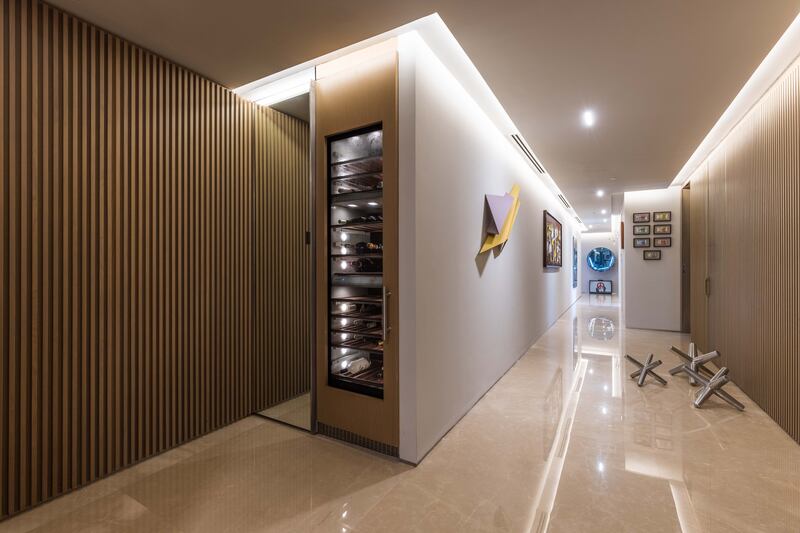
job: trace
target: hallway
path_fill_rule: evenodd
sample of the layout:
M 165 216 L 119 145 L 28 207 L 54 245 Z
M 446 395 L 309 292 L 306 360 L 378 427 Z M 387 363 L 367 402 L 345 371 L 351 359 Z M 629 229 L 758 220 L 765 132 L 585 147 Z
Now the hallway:
M 688 337 L 674 333 L 624 329 L 617 298 L 586 295 L 570 308 L 415 468 L 346 445 L 256 417 L 247 418 L 0 524 L 0 532 L 155 531 L 313 531 L 350 532 L 412 531 L 429 532 L 507 531 L 792 532 L 800 531 L 800 447 L 732 384 L 726 388 L 747 406 L 743 414 L 712 398 L 701 411 L 691 408 L 692 388 L 684 378 L 669 378 L 667 387 L 651 383 L 640 389 L 626 375 L 633 370 L 620 356 L 653 354 L 665 362 L 658 370 L 663 376 L 678 360 L 668 351 L 671 344 L 686 346 Z

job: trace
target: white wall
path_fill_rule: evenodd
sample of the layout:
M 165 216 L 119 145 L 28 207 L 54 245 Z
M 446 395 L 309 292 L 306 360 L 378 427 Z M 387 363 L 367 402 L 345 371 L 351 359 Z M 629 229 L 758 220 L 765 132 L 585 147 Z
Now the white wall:
M 581 273 L 579 277 L 581 293 L 589 293 L 589 280 L 612 280 L 613 293 L 619 293 L 619 245 L 616 238 L 612 232 L 597 232 L 595 233 L 583 233 L 581 239 L 581 248 L 579 254 L 579 266 Z M 588 266 L 587 259 L 588 254 L 593 248 L 602 246 L 609 249 L 616 255 L 616 261 L 613 267 L 609 271 L 603 272 L 598 272 L 593 270 Z
M 623 295 L 625 308 L 626 327 L 675 331 L 680 331 L 681 291 L 681 204 L 680 188 L 673 188 L 625 193 L 624 208 L 625 238 L 625 259 Z M 633 248 L 633 212 L 672 211 L 672 246 L 668 248 L 648 248 L 662 250 L 662 259 L 658 261 L 644 261 L 642 248 Z M 651 233 L 650 238 L 657 237 Z
M 418 37 L 411 35 L 400 39 L 400 316 L 400 457 L 417 463 L 578 297 L 580 289 L 572 289 L 572 236 L 576 235 L 573 221 L 504 135 L 500 132 Z M 521 186 L 521 208 L 509 240 L 502 252 L 477 255 L 483 240 L 484 195 L 507 193 L 515 183 Z M 544 208 L 554 214 L 563 224 L 564 266 L 555 272 L 543 269 L 542 230 Z

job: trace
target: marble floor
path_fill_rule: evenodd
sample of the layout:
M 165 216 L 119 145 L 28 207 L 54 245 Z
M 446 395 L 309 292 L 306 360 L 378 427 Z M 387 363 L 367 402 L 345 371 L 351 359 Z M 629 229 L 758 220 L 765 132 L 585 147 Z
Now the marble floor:
M 731 385 L 727 389 L 747 406 L 742 414 L 712 398 L 701 411 L 690 406 L 693 389 L 684 378 L 669 378 L 667 388 L 653 383 L 640 388 L 625 375 L 634 369 L 620 355 L 653 353 L 664 362 L 662 374 L 679 360 L 668 350 L 671 344 L 687 346 L 688 337 L 674 333 L 624 329 L 615 297 L 584 297 L 557 322 L 474 407 L 416 468 L 337 442 L 258 417 L 246 419 L 0 524 L 0 532 L 86 532 L 353 532 L 496 532 L 800 532 L 800 447 L 739 390 Z

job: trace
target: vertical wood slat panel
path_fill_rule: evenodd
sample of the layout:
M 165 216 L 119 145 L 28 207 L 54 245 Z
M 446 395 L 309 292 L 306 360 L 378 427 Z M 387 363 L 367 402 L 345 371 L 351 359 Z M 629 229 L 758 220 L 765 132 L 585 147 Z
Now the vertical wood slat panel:
M 305 241 L 305 231 L 310 228 L 309 177 L 309 127 L 307 123 L 269 108 L 256 108 L 253 118 L 254 141 L 252 194 L 254 254 L 253 269 L 253 403 L 255 410 L 262 410 L 309 391 L 311 387 L 311 269 L 312 249 Z
M 800 234 L 797 230 L 797 212 L 800 206 L 800 67 L 799 63 L 791 67 L 725 139 L 702 166 L 708 169 L 708 207 L 695 207 L 695 187 L 703 188 L 704 177 L 702 168 L 692 178 L 692 227 L 708 218 L 708 234 L 705 238 L 692 234 L 692 339 L 702 340 L 703 330 L 695 327 L 695 309 L 702 310 L 695 297 L 703 292 L 698 283 L 707 275 L 713 279 L 707 314 L 708 330 L 707 349 L 719 349 L 722 363 L 729 368 L 732 379 L 794 439 L 800 442 L 800 362 L 797 352 L 800 336 L 800 280 L 794 271 L 800 262 Z M 694 252 L 708 253 L 708 264 L 695 260 Z
M 0 205 L 0 307 L 0 520 L 250 414 L 253 408 L 250 331 L 252 307 L 250 301 L 252 267 L 251 142 L 268 142 L 253 127 L 254 106 L 202 78 L 36 0 L 3 0 L 0 14 L 2 77 L 0 84 L 0 167 L 3 172 Z

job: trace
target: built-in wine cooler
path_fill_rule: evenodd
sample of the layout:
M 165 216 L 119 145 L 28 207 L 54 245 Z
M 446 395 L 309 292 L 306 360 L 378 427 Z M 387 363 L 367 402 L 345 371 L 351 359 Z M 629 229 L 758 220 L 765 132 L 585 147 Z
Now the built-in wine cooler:
M 397 455 L 399 444 L 399 272 L 399 201 L 396 52 L 391 51 L 353 67 L 320 76 L 313 82 L 314 118 L 314 202 L 315 254 L 317 265 L 315 272 L 315 340 L 316 428 L 318 432 L 390 455 Z
M 384 345 L 387 335 L 386 301 L 390 295 L 385 287 L 383 273 L 383 130 L 380 124 L 327 138 L 328 184 L 330 248 L 329 253 L 329 282 L 328 385 L 379 398 L 384 398 Z

